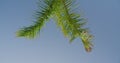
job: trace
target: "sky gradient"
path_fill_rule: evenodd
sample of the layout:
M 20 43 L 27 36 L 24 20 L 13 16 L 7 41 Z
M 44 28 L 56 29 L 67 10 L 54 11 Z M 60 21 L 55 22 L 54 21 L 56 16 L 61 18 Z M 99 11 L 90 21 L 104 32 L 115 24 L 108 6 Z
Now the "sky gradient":
M 93 41 L 94 47 L 91 53 L 87 53 L 84 49 L 82 43 L 80 39 L 76 39 L 72 44 L 69 44 L 69 40 L 63 36 L 62 32 L 57 27 L 53 20 L 49 20 L 51 21 L 47 23 L 41 31 L 40 36 L 35 39 L 31 40 L 24 38 L 20 38 L 16 37 L 15 32 L 21 28 L 21 27 L 30 25 L 34 19 L 33 14 L 34 16 L 35 11 L 37 8 L 37 4 L 36 4 L 38 0 L 0 0 L 0 36 L 1 34 L 0 41 L 0 63 L 120 63 L 120 32 L 120 0 L 77 0 L 77 4 L 78 2 L 80 6 L 80 11 L 83 16 L 87 18 L 88 22 L 87 27 L 89 27 L 91 31 L 91 32 L 95 37 Z

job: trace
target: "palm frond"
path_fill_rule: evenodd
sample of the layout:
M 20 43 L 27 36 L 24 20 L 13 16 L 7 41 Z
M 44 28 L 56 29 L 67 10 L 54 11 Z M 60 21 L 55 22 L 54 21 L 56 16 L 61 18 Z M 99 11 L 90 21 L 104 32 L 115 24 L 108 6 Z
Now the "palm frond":
M 47 22 L 47 18 L 48 20 L 53 11 L 54 10 L 52 6 L 53 6 L 54 0 L 44 0 L 45 6 L 43 7 L 44 6 L 41 7 L 40 5 L 41 10 L 40 8 L 41 11 L 38 11 L 36 15 L 37 16 L 36 20 L 37 18 L 36 22 L 32 23 L 34 24 L 28 27 L 21 28 L 21 30 L 17 31 L 17 36 L 20 37 L 33 38 L 37 35 L 37 32 L 38 34 L 43 26 L 44 25 L 45 25 L 46 20 Z
M 73 1 L 76 1 L 74 0 L 43 0 L 44 5 L 40 5 L 40 10 L 37 12 L 36 17 L 37 15 L 36 21 L 33 23 L 34 24 L 28 27 L 25 27 L 21 29 L 17 32 L 17 36 L 20 37 L 34 38 L 40 31 L 43 26 L 52 15 L 56 20 L 55 20 L 57 24 L 61 29 L 65 37 L 69 38 L 71 44 L 71 41 L 72 43 L 74 39 L 79 38 L 80 38 L 83 44 L 86 51 L 89 52 L 92 50 L 92 45 L 91 41 L 92 39 L 92 35 L 90 34 L 88 29 L 83 26 L 87 23 L 86 22 L 85 19 L 80 16 L 81 15 L 76 12 L 74 12 L 72 8 L 73 8 L 72 5 L 73 5 Z
M 85 26 L 86 22 L 85 20 L 84 22 L 84 18 L 81 18 L 80 15 L 74 12 L 72 12 L 70 6 L 72 5 L 72 1 L 70 0 L 61 0 L 61 4 L 62 4 L 60 8 L 58 9 L 63 11 L 60 11 L 56 12 L 56 15 L 58 22 L 57 22 L 60 27 L 61 27 L 62 31 L 66 37 L 67 36 L 70 40 L 71 43 L 74 39 L 79 37 L 79 39 L 80 37 L 82 41 L 87 52 L 90 52 L 92 48 L 91 44 L 92 44 L 90 40 L 90 38 L 93 38 L 89 36 L 92 36 L 88 33 L 85 35 L 87 36 L 83 38 L 83 33 L 82 32 L 88 32 L 88 29 L 83 27 L 84 24 Z

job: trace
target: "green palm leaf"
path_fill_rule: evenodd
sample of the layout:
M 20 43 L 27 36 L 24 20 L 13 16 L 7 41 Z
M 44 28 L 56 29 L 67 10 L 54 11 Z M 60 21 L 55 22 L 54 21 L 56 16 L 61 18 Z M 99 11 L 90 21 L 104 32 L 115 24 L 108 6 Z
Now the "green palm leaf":
M 57 24 L 61 29 L 65 37 L 69 38 L 71 43 L 72 42 L 74 42 L 72 41 L 76 38 L 80 38 L 82 41 L 86 51 L 89 52 L 91 51 L 92 47 L 92 42 L 91 44 L 92 36 L 93 35 L 89 34 L 88 29 L 83 27 L 86 23 L 85 19 L 83 18 L 81 18 L 80 14 L 77 13 L 73 11 L 72 7 L 73 1 L 74 0 L 45 0 L 43 1 L 45 5 L 39 7 L 41 8 L 39 12 L 38 10 L 36 17 L 37 16 L 36 20 L 34 24 L 28 27 L 25 27 L 21 29 L 17 32 L 17 36 L 20 37 L 34 38 L 40 31 L 43 26 L 44 24 L 45 26 L 45 22 L 47 22 L 50 17 L 53 16 L 55 19 L 55 21 Z
M 18 31 L 17 34 L 18 37 L 22 37 L 33 38 L 37 35 L 37 32 L 38 34 L 43 26 L 44 24 L 45 26 L 45 21 L 46 23 L 47 19 L 49 19 L 49 17 L 52 13 L 54 9 L 53 9 L 52 5 L 53 7 L 54 0 L 50 0 L 49 2 L 49 0 L 45 0 L 44 3 L 45 3 L 45 7 L 41 7 L 40 5 L 41 11 L 38 11 L 36 15 L 37 15 L 36 22 L 32 23 L 34 24 L 28 27 L 20 28 L 22 29 Z

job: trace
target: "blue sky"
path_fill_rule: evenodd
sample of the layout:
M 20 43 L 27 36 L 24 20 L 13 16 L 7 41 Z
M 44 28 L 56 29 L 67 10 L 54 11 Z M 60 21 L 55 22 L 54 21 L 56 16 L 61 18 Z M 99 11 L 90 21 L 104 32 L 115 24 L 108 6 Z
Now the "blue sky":
M 40 36 L 33 40 L 29 40 L 24 38 L 20 38 L 16 37 L 15 32 L 19 29 L 24 26 L 30 25 L 34 19 L 33 14 L 34 16 L 35 11 L 37 8 L 37 4 L 36 4 L 38 0 L 0 0 L 0 36 L 1 34 L 0 41 L 0 63 L 120 63 L 120 45 L 119 47 L 120 41 L 120 28 L 119 30 L 120 24 L 120 1 L 118 0 L 77 0 L 78 3 L 80 3 L 80 7 L 81 9 L 82 15 L 88 19 L 88 23 L 87 25 L 91 30 L 92 33 L 95 37 L 93 43 L 94 43 L 94 47 L 92 52 L 90 53 L 86 53 L 80 40 L 81 39 L 77 39 L 71 44 L 69 44 L 69 40 L 63 36 L 63 35 L 60 31 L 56 26 L 53 20 L 46 24 L 46 25 L 42 30 L 40 34 Z

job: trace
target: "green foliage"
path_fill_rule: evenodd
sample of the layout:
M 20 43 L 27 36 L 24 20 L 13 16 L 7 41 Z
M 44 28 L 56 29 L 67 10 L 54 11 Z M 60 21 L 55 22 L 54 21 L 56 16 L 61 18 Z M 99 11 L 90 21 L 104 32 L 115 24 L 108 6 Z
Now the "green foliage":
M 85 26 L 86 22 L 84 18 L 80 18 L 82 17 L 77 13 L 73 11 L 72 10 L 71 6 L 72 7 L 73 0 L 43 0 L 42 3 L 43 1 L 44 5 L 40 6 L 40 10 L 37 12 L 36 12 L 37 14 L 36 15 L 37 17 L 35 23 L 32 23 L 34 24 L 28 27 L 25 27 L 21 29 L 17 32 L 17 36 L 20 37 L 33 38 L 37 37 L 35 36 L 39 34 L 37 33 L 40 33 L 41 28 L 42 28 L 51 16 L 53 16 L 55 19 L 55 21 L 57 24 L 61 29 L 65 37 L 69 38 L 71 43 L 72 42 L 74 42 L 72 41 L 76 38 L 80 38 L 82 41 L 84 45 L 86 51 L 89 52 L 91 51 L 92 47 L 91 41 L 92 37 L 92 36 L 93 35 L 89 34 L 88 29 L 83 27 L 84 24 Z

